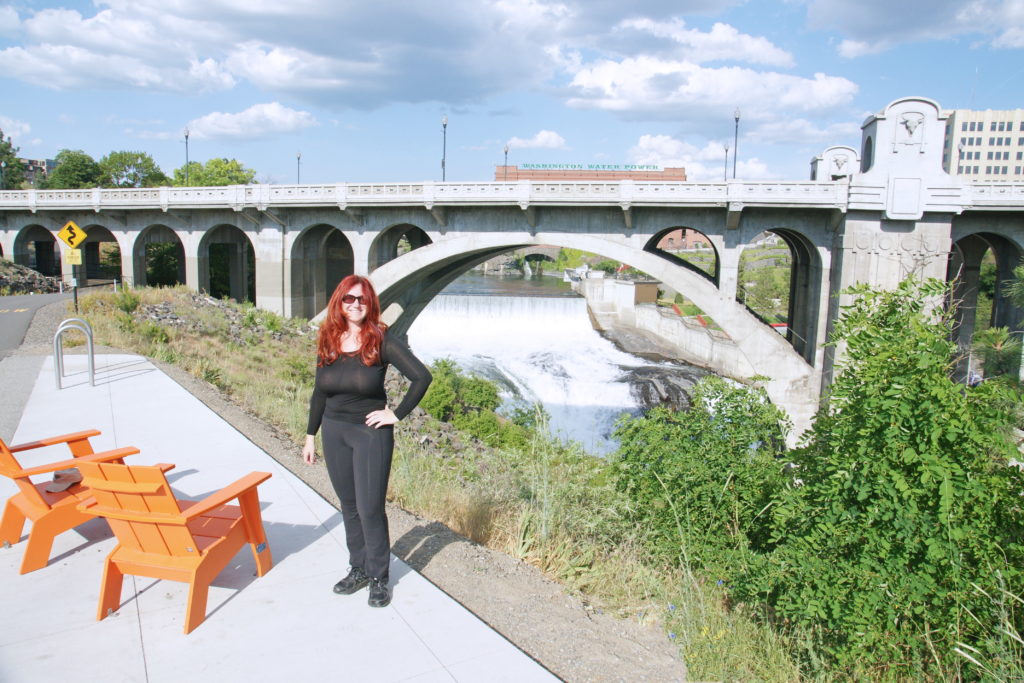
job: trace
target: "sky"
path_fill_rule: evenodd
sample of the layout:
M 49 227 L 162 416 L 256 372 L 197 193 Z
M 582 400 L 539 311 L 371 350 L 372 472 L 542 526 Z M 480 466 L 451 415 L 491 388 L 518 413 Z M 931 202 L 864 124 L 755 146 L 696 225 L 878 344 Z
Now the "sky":
M 863 119 L 903 96 L 929 96 L 943 108 L 1010 109 L 1024 106 L 1024 0 L 560 0 L 377 0 L 98 0 L 91 2 L 0 1 L 0 127 L 27 158 L 53 158 L 60 149 L 82 149 L 97 159 L 114 150 L 148 151 L 168 175 L 185 163 L 184 129 L 189 129 L 189 159 L 233 158 L 254 169 L 259 183 L 296 183 L 441 181 L 444 154 L 447 181 L 491 181 L 508 145 L 508 163 L 683 165 L 693 181 L 714 181 L 732 173 L 736 110 L 740 111 L 736 178 L 808 180 L 811 159 L 833 143 L 859 147 Z

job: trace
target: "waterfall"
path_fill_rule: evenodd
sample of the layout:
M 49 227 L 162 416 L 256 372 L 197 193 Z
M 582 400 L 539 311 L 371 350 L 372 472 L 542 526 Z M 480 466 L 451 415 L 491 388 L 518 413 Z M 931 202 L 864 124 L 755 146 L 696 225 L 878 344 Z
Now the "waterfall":
M 581 443 L 587 451 L 604 455 L 617 447 L 610 435 L 617 418 L 624 413 L 634 414 L 650 395 L 664 397 L 664 390 L 651 391 L 651 368 L 660 368 L 658 386 L 674 383 L 665 377 L 678 374 L 679 366 L 648 361 L 622 352 L 592 328 L 584 299 L 573 297 L 439 295 L 428 305 L 409 329 L 409 345 L 427 363 L 439 358 L 452 358 L 461 368 L 499 383 L 506 409 L 540 402 L 551 416 L 551 428 L 556 435 Z M 691 385 L 696 377 L 682 384 Z

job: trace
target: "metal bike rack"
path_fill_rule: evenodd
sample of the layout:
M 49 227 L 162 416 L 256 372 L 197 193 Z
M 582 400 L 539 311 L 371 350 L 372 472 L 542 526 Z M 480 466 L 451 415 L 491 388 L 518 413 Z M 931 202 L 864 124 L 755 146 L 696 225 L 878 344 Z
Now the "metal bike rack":
M 62 389 L 62 380 L 64 376 L 63 345 L 62 334 L 70 330 L 78 330 L 85 333 L 88 352 L 88 365 L 90 385 L 95 387 L 95 369 L 94 356 L 93 333 L 91 327 L 86 321 L 79 318 L 71 318 L 63 321 L 55 332 L 53 340 L 53 350 L 56 386 L 58 390 Z

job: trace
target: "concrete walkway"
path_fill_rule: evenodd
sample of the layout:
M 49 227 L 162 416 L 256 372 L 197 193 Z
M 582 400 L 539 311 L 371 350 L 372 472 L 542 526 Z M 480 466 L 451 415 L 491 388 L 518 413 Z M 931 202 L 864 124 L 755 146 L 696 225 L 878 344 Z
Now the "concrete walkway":
M 104 521 L 94 520 L 58 537 L 48 567 L 23 576 L 18 574 L 24 542 L 0 551 L 0 601 L 5 613 L 0 625 L 0 680 L 11 683 L 43 680 L 98 681 L 247 681 L 311 679 L 317 681 L 554 681 L 554 676 L 394 556 L 390 570 L 395 599 L 387 609 L 368 608 L 365 590 L 353 596 L 337 596 L 330 589 L 346 569 L 345 535 L 338 510 L 143 358 L 126 355 L 97 356 L 96 387 L 89 386 L 84 356 L 68 356 L 64 390 L 56 390 L 51 357 L 43 362 L 15 433 L 14 443 L 90 428 L 103 430 L 93 441 L 96 450 L 135 445 L 142 451 L 128 460 L 130 464 L 176 463 L 168 477 L 180 498 L 200 498 L 254 469 L 274 474 L 259 490 L 264 522 L 275 563 L 268 575 L 257 579 L 248 546 L 241 551 L 211 587 L 206 621 L 188 636 L 182 634 L 187 591 L 185 584 L 126 576 L 120 611 L 99 623 L 95 619 L 103 560 L 116 543 Z M 25 467 L 68 458 L 66 448 L 54 447 L 20 457 Z M 17 492 L 11 480 L 1 479 L 0 501 Z

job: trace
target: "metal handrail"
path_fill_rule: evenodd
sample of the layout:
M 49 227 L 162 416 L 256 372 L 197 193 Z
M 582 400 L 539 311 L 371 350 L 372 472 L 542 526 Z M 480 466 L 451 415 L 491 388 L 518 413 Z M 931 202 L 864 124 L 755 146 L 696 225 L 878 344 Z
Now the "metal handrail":
M 53 342 L 54 363 L 56 386 L 58 390 L 62 390 L 62 380 L 64 376 L 63 345 L 62 334 L 70 330 L 79 330 L 85 334 L 88 348 L 88 364 L 90 385 L 95 387 L 95 370 L 93 336 L 92 328 L 85 320 L 78 318 L 71 318 L 63 321 L 58 327 L 54 335 Z

